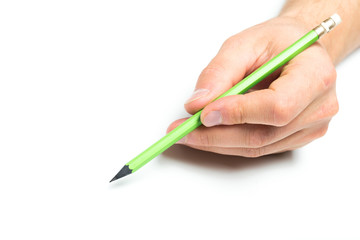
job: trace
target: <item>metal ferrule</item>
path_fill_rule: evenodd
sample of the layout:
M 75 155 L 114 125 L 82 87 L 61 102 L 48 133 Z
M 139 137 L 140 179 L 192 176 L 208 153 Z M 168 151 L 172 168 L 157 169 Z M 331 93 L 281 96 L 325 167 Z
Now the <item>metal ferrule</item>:
M 332 16 L 324 21 L 319 25 L 313 29 L 318 35 L 320 39 L 323 35 L 324 35 L 329 32 L 334 28 L 341 22 L 341 17 L 340 19 L 339 15 L 336 14 Z

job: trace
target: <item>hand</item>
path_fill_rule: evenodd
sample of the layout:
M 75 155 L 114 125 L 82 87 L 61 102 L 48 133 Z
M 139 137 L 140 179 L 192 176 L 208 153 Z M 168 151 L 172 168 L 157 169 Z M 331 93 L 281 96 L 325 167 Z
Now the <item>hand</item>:
M 295 19 L 288 17 L 279 17 L 253 27 L 235 35 L 226 40 L 217 55 L 201 73 L 197 82 L 194 94 L 185 104 L 186 110 L 192 114 L 204 108 L 201 117 L 203 125 L 186 136 L 179 143 L 198 149 L 222 154 L 255 157 L 292 150 L 301 147 L 325 134 L 331 119 L 338 111 L 338 105 L 335 88 L 336 76 L 335 68 L 325 48 L 318 42 L 297 56 L 286 65 L 263 81 L 253 90 L 243 95 L 228 96 L 212 102 L 218 96 L 230 88 L 246 76 L 286 48 L 310 30 Z M 182 119 L 173 122 L 167 130 L 170 131 L 186 119 Z

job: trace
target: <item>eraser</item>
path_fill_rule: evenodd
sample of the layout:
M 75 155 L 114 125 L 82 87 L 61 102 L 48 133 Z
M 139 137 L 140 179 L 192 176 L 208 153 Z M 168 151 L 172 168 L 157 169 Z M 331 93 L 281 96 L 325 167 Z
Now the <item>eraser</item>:
M 335 22 L 336 26 L 340 24 L 342 21 L 341 17 L 336 13 L 335 14 L 331 16 L 331 19 Z

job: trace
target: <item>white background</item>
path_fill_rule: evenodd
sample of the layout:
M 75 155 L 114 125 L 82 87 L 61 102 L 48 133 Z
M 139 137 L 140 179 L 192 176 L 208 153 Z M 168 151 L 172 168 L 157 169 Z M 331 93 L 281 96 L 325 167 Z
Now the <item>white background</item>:
M 0 239 L 278 239 L 360 239 L 360 216 L 359 99 L 359 70 L 360 52 L 355 52 L 338 66 L 338 92 L 340 111 L 333 120 L 326 136 L 299 150 L 283 154 L 253 159 L 224 156 L 202 152 L 179 146 L 172 147 L 141 170 L 113 184 L 107 183 L 123 165 L 163 135 L 168 125 L 175 119 L 186 116 L 183 103 L 191 93 L 200 72 L 215 54 L 226 38 L 246 28 L 277 15 L 284 1 L 203 0 L 163 1 L 158 0 L 118 1 L 65 0 L 59 1 L 5 1 L 0 4 Z

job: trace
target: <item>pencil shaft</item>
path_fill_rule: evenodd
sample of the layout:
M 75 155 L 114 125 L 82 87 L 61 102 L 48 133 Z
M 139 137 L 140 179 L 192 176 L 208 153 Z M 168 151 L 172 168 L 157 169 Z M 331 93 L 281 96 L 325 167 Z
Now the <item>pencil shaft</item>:
M 314 30 L 312 30 L 268 62 L 263 65 L 226 92 L 217 98 L 218 99 L 227 96 L 246 93 L 251 88 L 282 66 L 312 44 L 318 40 L 319 36 Z M 129 168 L 134 172 L 143 166 L 155 157 L 160 154 L 168 148 L 202 124 L 200 118 L 202 110 L 201 110 L 195 114 L 151 146 L 128 163 Z
M 202 124 L 200 120 L 201 111 L 199 111 L 184 122 L 176 128 L 167 134 L 151 146 L 128 163 L 129 167 L 134 172 L 140 168 L 148 162 L 174 144 L 189 133 L 198 127 Z

